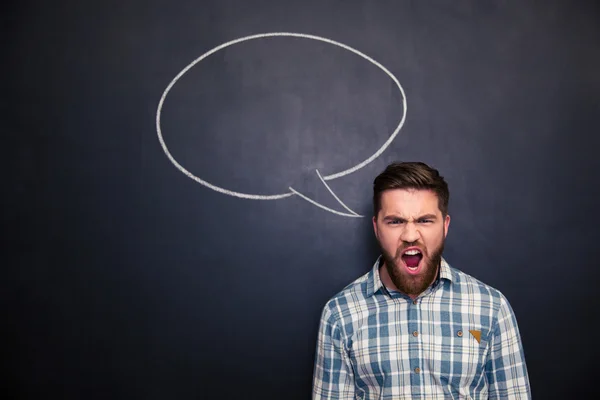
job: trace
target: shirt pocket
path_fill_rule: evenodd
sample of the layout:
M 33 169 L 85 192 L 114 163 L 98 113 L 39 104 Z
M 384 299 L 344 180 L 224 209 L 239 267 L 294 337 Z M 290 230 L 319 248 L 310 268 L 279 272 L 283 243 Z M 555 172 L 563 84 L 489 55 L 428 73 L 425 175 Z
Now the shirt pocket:
M 470 386 L 476 386 L 482 377 L 483 369 L 489 346 L 487 339 L 487 333 L 477 327 L 459 326 L 439 334 L 433 335 L 430 342 L 428 360 L 430 369 L 438 378 L 441 385 L 446 387 L 455 393 L 460 393 L 460 398 L 468 398 Z

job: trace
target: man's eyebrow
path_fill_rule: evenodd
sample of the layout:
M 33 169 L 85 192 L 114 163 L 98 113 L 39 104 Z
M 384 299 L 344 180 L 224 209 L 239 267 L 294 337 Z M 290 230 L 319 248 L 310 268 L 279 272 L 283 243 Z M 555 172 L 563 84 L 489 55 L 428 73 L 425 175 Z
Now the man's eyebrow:
M 402 217 L 400 217 L 392 214 L 384 217 L 383 220 L 387 221 L 390 220 L 406 221 L 406 219 Z M 426 214 L 416 218 L 416 220 L 431 219 L 437 219 L 437 216 L 434 214 Z
M 388 215 L 383 218 L 385 220 L 394 220 L 407 221 L 403 218 L 392 214 L 390 215 Z
M 418 220 L 425 219 L 435 219 L 438 217 L 434 214 L 426 214 L 424 215 L 419 217 Z

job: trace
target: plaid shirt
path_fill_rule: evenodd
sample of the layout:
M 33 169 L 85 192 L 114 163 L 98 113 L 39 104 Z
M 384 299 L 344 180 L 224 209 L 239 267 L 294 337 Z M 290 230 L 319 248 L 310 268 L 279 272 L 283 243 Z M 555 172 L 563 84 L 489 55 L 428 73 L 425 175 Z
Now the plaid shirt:
M 391 292 L 382 284 L 379 274 L 380 257 L 371 271 L 358 279 L 328 301 L 322 312 L 317 343 L 313 382 L 313 399 L 530 399 L 531 395 L 527 369 L 516 319 L 510 304 L 501 292 L 452 267 L 443 259 L 438 277 L 434 283 L 414 301 L 400 292 Z

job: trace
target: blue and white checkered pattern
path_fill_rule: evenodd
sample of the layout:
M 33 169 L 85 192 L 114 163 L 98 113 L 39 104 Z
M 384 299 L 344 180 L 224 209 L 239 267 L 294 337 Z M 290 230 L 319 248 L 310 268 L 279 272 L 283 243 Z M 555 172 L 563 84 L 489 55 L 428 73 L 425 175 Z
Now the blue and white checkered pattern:
M 379 274 L 380 258 L 371 271 L 358 279 L 328 301 L 322 312 L 317 344 L 313 383 L 313 399 L 531 399 L 528 374 L 516 319 L 510 304 L 501 292 L 454 268 L 442 259 L 439 277 L 434 284 L 414 301 L 404 294 L 389 291 L 381 282 Z

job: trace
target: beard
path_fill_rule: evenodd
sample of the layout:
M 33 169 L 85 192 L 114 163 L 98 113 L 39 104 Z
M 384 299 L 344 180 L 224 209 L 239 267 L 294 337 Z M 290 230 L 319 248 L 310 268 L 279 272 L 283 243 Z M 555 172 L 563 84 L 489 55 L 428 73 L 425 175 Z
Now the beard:
M 399 248 L 398 248 L 394 257 L 380 246 L 385 267 L 392 281 L 398 290 L 410 296 L 417 296 L 427 289 L 433 282 L 437 274 L 441 261 L 442 255 L 444 248 L 444 239 L 438 248 L 434 249 L 429 255 L 429 250 L 417 243 L 405 243 Z M 423 252 L 423 257 L 420 262 L 424 263 L 421 273 L 415 276 L 407 273 L 402 263 L 401 257 L 404 250 L 413 245 L 419 246 Z

